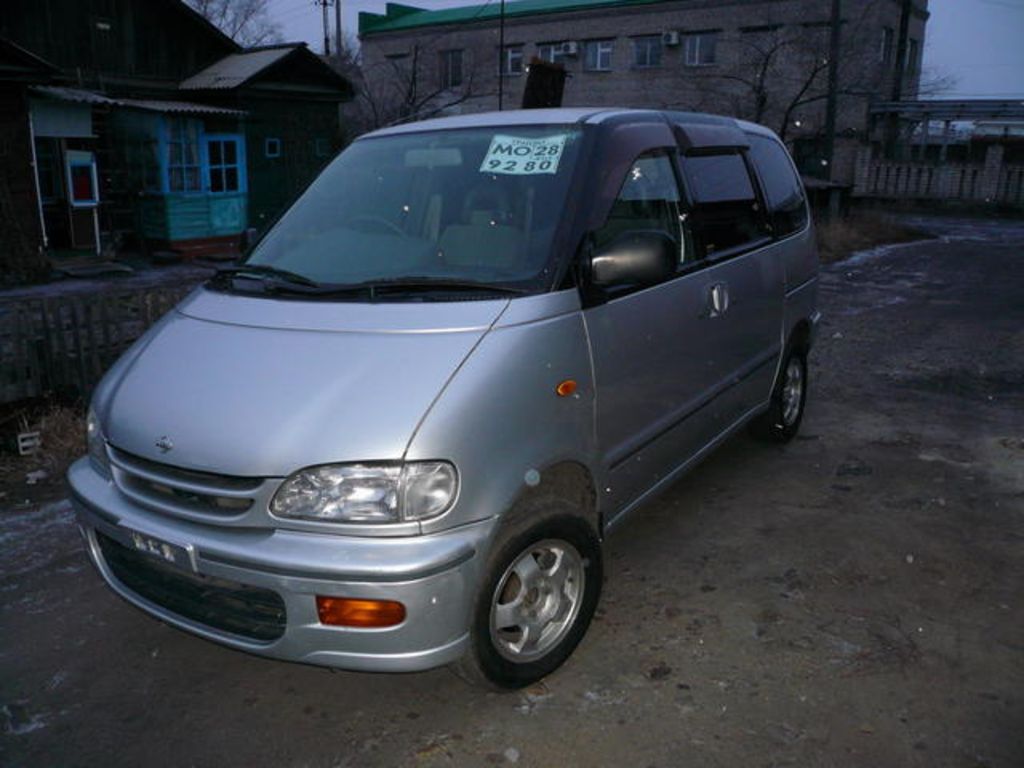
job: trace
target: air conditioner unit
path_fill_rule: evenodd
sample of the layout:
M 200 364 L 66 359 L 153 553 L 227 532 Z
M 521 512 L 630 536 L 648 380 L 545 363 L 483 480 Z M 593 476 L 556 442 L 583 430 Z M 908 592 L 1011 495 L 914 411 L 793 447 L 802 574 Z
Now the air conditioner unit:
M 665 31 L 662 36 L 662 43 L 666 46 L 678 46 L 680 43 L 680 35 L 678 31 Z
M 561 43 L 557 50 L 557 54 L 568 56 L 574 56 L 578 55 L 578 43 L 574 41 L 568 41 Z

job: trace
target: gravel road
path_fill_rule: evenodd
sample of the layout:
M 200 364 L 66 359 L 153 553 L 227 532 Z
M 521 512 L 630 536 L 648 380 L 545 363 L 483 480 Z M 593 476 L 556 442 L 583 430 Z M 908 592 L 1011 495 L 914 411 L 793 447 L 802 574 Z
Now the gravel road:
M 1024 759 L 1024 224 L 1007 222 L 917 218 L 937 239 L 862 254 L 824 271 L 821 305 L 826 321 L 812 360 L 810 406 L 799 438 L 786 447 L 765 446 L 741 435 L 643 511 L 610 540 L 610 577 L 592 630 L 564 669 L 531 690 L 503 695 L 471 689 L 445 669 L 403 677 L 342 673 L 258 659 L 211 644 L 163 625 L 124 604 L 102 585 L 82 554 L 67 502 L 0 512 L 0 764 L 7 766 L 636 766 L 944 766 L 1020 768 Z

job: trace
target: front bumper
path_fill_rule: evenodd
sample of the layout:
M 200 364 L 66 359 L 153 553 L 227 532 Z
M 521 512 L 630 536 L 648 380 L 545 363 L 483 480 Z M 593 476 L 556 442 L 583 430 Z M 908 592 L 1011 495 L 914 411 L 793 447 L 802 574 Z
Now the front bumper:
M 270 529 L 230 528 L 177 519 L 144 508 L 126 499 L 113 483 L 98 474 L 87 459 L 80 459 L 68 472 L 72 502 L 83 532 L 90 557 L 111 588 L 129 602 L 172 625 L 217 642 L 267 657 L 353 670 L 402 672 L 428 669 L 454 661 L 466 650 L 472 604 L 480 575 L 481 557 L 495 523 L 494 518 L 433 535 L 394 538 L 360 537 Z M 116 576 L 99 542 L 114 542 L 131 549 L 133 532 L 166 542 L 185 554 L 184 563 L 173 566 L 197 582 L 204 578 L 265 590 L 278 595 L 284 606 L 284 628 L 277 639 L 260 641 L 193 620 L 136 592 Z M 406 619 L 398 626 L 380 629 L 361 629 L 320 625 L 314 597 L 318 595 L 399 601 L 406 606 Z

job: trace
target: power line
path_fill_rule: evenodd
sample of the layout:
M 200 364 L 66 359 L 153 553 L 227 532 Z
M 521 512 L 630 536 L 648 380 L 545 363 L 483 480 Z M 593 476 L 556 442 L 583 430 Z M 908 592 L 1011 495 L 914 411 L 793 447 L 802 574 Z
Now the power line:
M 1008 0 L 979 0 L 979 1 L 988 5 L 999 7 L 1012 10 L 1024 11 L 1024 4 L 1013 3 Z

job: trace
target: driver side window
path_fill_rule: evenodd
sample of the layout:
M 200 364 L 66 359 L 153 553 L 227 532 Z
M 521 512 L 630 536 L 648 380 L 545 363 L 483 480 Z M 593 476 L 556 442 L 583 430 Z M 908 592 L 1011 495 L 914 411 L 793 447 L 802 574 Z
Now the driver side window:
M 594 232 L 595 247 L 600 250 L 625 232 L 641 230 L 663 232 L 678 244 L 680 264 L 686 259 L 686 250 L 683 245 L 681 195 L 671 159 L 666 153 L 644 155 L 635 160 L 627 174 L 616 200 L 603 226 Z

